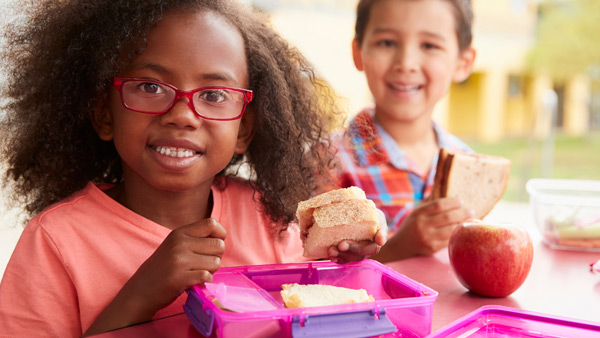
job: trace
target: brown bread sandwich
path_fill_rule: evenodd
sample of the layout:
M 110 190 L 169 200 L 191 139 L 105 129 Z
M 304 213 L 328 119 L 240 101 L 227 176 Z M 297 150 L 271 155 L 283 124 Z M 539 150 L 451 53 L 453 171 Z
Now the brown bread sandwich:
M 336 245 L 343 240 L 352 240 L 356 241 L 373 239 L 380 227 L 378 210 L 373 202 L 367 199 L 363 190 L 357 187 L 350 187 L 330 191 L 316 196 L 308 200 L 299 203 L 296 214 L 299 222 L 305 257 L 318 259 L 328 257 L 328 247 Z
M 431 200 L 446 197 L 459 197 L 466 206 L 475 212 L 474 218 L 483 219 L 493 208 L 503 195 L 507 187 L 510 173 L 510 160 L 502 157 L 479 154 L 473 154 L 453 153 L 442 147 L 439 154 Z

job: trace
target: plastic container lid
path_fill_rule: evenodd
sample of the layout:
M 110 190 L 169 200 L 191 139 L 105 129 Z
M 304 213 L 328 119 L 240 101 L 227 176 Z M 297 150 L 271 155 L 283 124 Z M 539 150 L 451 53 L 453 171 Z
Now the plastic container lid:
M 530 196 L 538 200 L 543 203 L 576 205 L 583 206 L 596 206 L 600 205 L 600 181 L 586 180 L 554 179 L 531 179 L 526 183 L 526 188 Z
M 600 323 L 579 320 L 501 306 L 484 306 L 476 310 L 430 335 L 426 338 L 452 338 L 505 337 L 571 337 L 583 338 L 600 337 Z

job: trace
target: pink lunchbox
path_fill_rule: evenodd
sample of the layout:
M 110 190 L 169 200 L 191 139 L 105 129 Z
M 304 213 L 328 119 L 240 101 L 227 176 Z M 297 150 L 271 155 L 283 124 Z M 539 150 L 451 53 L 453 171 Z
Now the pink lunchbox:
M 432 334 L 428 338 L 521 338 L 532 338 L 536 337 L 543 338 L 600 338 L 600 323 L 584 321 L 502 306 L 488 305 L 480 308 L 472 312 Z
M 369 337 L 373 336 L 394 337 L 423 337 L 431 333 L 432 308 L 437 292 L 373 260 L 365 260 L 358 262 L 341 265 L 329 261 L 222 268 L 215 273 L 213 282 L 208 285 L 197 285 L 188 290 L 188 297 L 184 310 L 192 325 L 204 336 L 229 337 Z M 310 284 L 323 284 L 365 290 L 374 297 L 375 302 L 288 309 L 284 305 L 280 295 L 281 285 L 287 283 Z M 227 296 L 227 287 L 232 292 L 239 292 L 233 301 L 240 303 L 244 310 L 240 312 L 232 312 L 217 306 L 215 299 Z

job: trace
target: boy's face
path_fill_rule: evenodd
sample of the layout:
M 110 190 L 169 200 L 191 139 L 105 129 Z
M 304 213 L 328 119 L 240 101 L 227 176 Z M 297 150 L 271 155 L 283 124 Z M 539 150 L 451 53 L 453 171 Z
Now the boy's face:
M 378 118 L 382 122 L 386 119 L 408 122 L 420 118 L 429 119 L 435 105 L 445 94 L 453 81 L 463 81 L 469 74 L 473 64 L 475 53 L 471 48 L 461 53 L 458 48 L 454 12 L 451 4 L 442 0 L 380 0 L 373 5 L 361 47 L 356 40 L 353 44 L 353 55 L 356 67 L 365 73 L 368 84 L 375 101 Z
M 103 140 L 112 140 L 121 158 L 126 184 L 140 185 L 138 191 L 188 191 L 200 187 L 205 191 L 210 188 L 212 178 L 227 165 L 235 153 L 243 153 L 247 148 L 250 138 L 247 132 L 252 129 L 247 120 L 217 121 L 204 119 L 198 116 L 188 107 L 186 98 L 179 99 L 171 109 L 163 114 L 149 114 L 136 112 L 123 107 L 118 89 L 112 88 L 108 103 L 98 119 L 96 130 Z M 248 88 L 248 73 L 243 39 L 238 31 L 219 16 L 210 12 L 190 13 L 168 13 L 150 32 L 147 39 L 147 48 L 133 58 L 132 63 L 118 76 L 154 80 L 168 83 L 184 91 L 210 86 L 219 86 L 239 88 Z M 250 117 L 251 112 L 247 108 L 245 118 Z

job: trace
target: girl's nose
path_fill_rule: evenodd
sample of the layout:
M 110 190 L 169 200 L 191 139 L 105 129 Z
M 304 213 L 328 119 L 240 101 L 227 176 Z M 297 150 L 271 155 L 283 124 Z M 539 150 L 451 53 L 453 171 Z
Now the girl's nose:
M 182 97 L 176 101 L 169 111 L 161 115 L 161 123 L 166 126 L 171 126 L 179 128 L 187 128 L 194 129 L 198 128 L 202 124 L 202 119 L 194 111 L 192 104 L 187 97 Z

